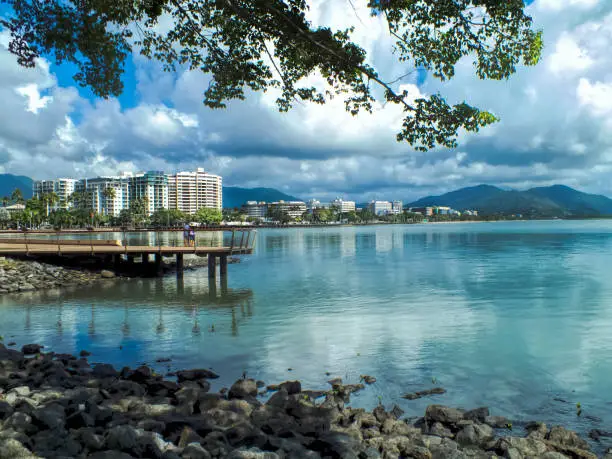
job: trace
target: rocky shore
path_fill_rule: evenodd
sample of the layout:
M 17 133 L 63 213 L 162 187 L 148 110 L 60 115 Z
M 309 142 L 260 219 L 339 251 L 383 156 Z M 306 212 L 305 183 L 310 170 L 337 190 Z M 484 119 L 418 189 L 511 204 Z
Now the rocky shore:
M 7 258 L 0 258 L 0 294 L 13 293 L 55 288 L 75 286 L 83 286 L 90 285 L 104 278 L 114 278 L 115 274 L 107 271 L 103 277 L 100 271 L 91 271 L 86 269 L 67 267 L 33 261 L 29 261 Z
M 46 353 L 39 345 L 26 345 L 19 351 L 0 345 L 0 459 L 27 458 L 95 458 L 100 459 L 159 458 L 166 459 L 189 458 L 275 459 L 290 458 L 394 459 L 403 458 L 429 459 L 505 457 L 511 459 L 538 457 L 549 459 L 595 459 L 586 441 L 573 432 L 558 426 L 550 427 L 536 422 L 525 425 L 525 436 L 514 436 L 509 420 L 490 415 L 487 407 L 466 411 L 439 405 L 429 405 L 423 417 L 408 421 L 400 408 L 379 406 L 370 411 L 348 407 L 350 394 L 367 388 L 373 377 L 362 378 L 366 384 L 347 385 L 337 378 L 330 382 L 331 389 L 323 391 L 306 391 L 297 380 L 266 387 L 264 382 L 244 378 L 218 393 L 210 392 L 210 380 L 219 377 L 207 368 L 178 371 L 173 381 L 165 379 L 146 366 L 118 370 L 107 364 L 90 365 L 83 350 L 80 357 L 64 354 Z

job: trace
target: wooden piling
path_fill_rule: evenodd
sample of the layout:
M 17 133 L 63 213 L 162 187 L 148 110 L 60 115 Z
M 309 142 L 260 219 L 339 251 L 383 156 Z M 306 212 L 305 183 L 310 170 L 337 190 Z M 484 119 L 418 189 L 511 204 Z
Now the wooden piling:
M 176 256 L 176 272 L 178 277 L 182 277 L 184 272 L 184 258 L 183 253 L 177 253 Z
M 228 259 L 227 255 L 221 255 L 220 258 L 220 274 L 222 278 L 227 276 L 227 272 Z
M 211 278 L 215 278 L 216 276 L 216 257 L 212 254 L 208 254 L 208 277 Z

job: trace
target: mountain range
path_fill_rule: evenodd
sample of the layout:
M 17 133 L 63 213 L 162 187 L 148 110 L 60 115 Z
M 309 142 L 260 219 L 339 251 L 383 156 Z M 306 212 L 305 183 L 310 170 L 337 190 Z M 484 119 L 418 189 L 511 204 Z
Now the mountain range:
M 287 201 L 295 201 L 300 199 L 271 188 L 252 188 L 230 187 L 223 187 L 223 203 L 225 208 L 232 208 L 239 207 L 247 201 L 263 201 L 270 202 L 282 200 Z M 32 197 L 32 179 L 25 176 L 19 176 L 11 174 L 0 174 L 0 197 L 5 196 L 10 196 L 13 191 L 17 188 L 21 190 L 24 198 L 28 199 Z
M 506 190 L 490 185 L 478 185 L 457 190 L 438 196 L 428 196 L 407 204 L 407 207 L 438 206 L 449 206 L 458 210 L 473 209 L 484 215 L 506 215 L 521 214 L 525 216 L 552 217 L 579 217 L 612 215 L 612 199 L 599 195 L 584 193 L 564 185 L 532 188 L 525 191 Z

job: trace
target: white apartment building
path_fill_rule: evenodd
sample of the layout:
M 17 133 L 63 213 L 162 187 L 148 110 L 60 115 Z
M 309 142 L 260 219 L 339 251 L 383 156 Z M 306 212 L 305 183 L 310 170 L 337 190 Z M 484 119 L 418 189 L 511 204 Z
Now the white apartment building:
M 392 204 L 391 214 L 395 214 L 397 215 L 402 213 L 403 211 L 403 202 L 401 201 L 393 201 Z
M 356 203 L 353 201 L 347 201 L 341 199 L 341 198 L 337 198 L 331 202 L 331 206 L 333 206 L 339 209 L 340 213 L 345 213 L 352 212 L 356 210 Z
M 222 176 L 207 173 L 203 168 L 197 168 L 195 172 L 185 171 L 167 176 L 168 190 L 168 208 L 178 209 L 189 214 L 193 214 L 199 209 L 204 207 L 222 210 Z
M 58 202 L 53 205 L 49 210 L 66 209 L 71 207 L 70 197 L 75 190 L 78 180 L 66 178 L 60 178 L 55 180 L 38 180 L 33 182 L 33 196 L 39 198 L 48 193 L 56 193 L 59 199 Z
M 392 213 L 392 203 L 388 201 L 380 201 L 372 200 L 368 205 L 368 209 L 373 213 L 378 216 L 388 215 L 388 214 Z
M 268 205 L 264 202 L 251 201 L 247 201 L 242 207 L 242 211 L 246 214 L 247 217 L 255 218 L 261 220 L 265 220 L 267 217 Z
M 301 201 L 282 201 L 269 203 L 268 206 L 269 210 L 278 209 L 286 213 L 292 218 L 297 218 L 303 216 L 307 209 L 306 204 Z
M 78 182 L 76 187 L 76 191 L 87 193 L 91 203 L 91 208 L 96 212 L 100 214 L 117 217 L 123 209 L 128 209 L 130 201 L 129 196 L 130 183 L 129 182 L 130 175 L 124 174 L 123 176 L 117 177 L 100 177 L 89 179 L 84 179 Z

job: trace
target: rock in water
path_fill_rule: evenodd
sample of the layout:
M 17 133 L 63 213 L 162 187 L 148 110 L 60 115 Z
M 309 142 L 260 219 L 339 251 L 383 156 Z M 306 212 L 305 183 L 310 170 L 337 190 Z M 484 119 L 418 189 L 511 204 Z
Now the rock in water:
M 117 277 L 116 276 L 116 275 L 113 271 L 107 270 L 103 270 L 100 272 L 100 276 L 103 278 L 109 279 Z
M 186 370 L 178 371 L 176 374 L 178 382 L 181 383 L 185 381 L 196 381 L 202 379 L 215 379 L 219 378 L 219 375 L 210 370 L 204 369 L 194 369 L 190 370 Z
M 425 396 L 432 395 L 442 394 L 446 393 L 446 390 L 438 387 L 438 388 L 429 389 L 429 390 L 419 391 L 412 393 L 405 394 L 401 397 L 409 400 L 413 400 L 421 398 Z
M 437 421 L 443 424 L 455 424 L 463 419 L 463 413 L 456 409 L 440 405 L 431 405 L 427 407 L 426 412 L 425 418 L 429 421 Z

